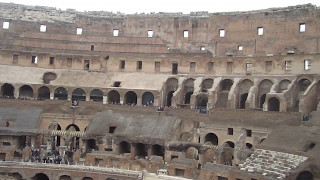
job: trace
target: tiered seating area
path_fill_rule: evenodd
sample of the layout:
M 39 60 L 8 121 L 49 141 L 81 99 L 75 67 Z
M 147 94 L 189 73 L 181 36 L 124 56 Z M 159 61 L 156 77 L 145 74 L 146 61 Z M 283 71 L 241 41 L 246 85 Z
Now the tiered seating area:
M 239 165 L 241 171 L 247 171 L 252 173 L 256 173 L 260 174 L 264 176 L 270 176 L 274 178 L 272 179 L 282 179 L 286 177 L 290 171 L 296 168 L 307 159 L 307 157 L 291 154 L 280 152 L 261 149 L 258 149 L 254 151 L 254 152 L 244 163 Z

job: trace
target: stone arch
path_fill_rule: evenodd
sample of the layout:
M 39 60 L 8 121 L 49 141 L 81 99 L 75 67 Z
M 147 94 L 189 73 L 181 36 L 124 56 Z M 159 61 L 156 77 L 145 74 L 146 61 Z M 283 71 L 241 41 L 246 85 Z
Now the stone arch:
M 253 145 L 250 143 L 246 143 L 246 148 L 249 149 L 253 149 Z
M 208 96 L 207 94 L 200 94 L 196 96 L 196 106 L 201 109 L 205 109 L 207 108 Z
M 95 101 L 102 101 L 103 99 L 103 92 L 102 91 L 98 89 L 95 89 L 91 91 L 90 94 L 90 100 Z
M 54 99 L 63 100 L 67 100 L 68 96 L 67 90 L 63 87 L 60 87 L 56 89 L 54 93 Z
M 132 105 L 136 105 L 137 103 L 137 94 L 133 91 L 128 91 L 125 95 L 125 104 Z
M 166 106 L 170 107 L 172 103 L 172 100 L 173 94 L 178 88 L 178 79 L 174 78 L 169 78 L 168 80 L 167 78 L 166 85 L 166 93 L 167 91 L 166 96 Z
M 119 153 L 122 154 L 127 153 L 131 153 L 131 146 L 128 142 L 124 141 L 123 141 L 119 143 Z
M 207 92 L 207 90 L 212 88 L 213 84 L 213 79 L 212 78 L 208 78 L 208 79 L 203 80 L 201 86 L 202 92 Z
M 246 103 L 250 88 L 254 85 L 252 81 L 248 79 L 245 79 L 240 82 L 238 87 L 239 91 L 240 98 L 238 102 L 239 102 L 238 107 L 238 108 L 243 109 L 245 109 L 245 103 Z
M 190 104 L 191 95 L 193 94 L 194 90 L 194 79 L 191 78 L 187 79 L 184 83 L 184 104 Z
M 21 174 L 17 172 L 13 173 L 9 173 L 8 175 L 12 177 L 16 180 L 22 180 L 22 178 L 23 178 Z
M 234 148 L 235 146 L 235 145 L 232 141 L 228 141 L 224 143 L 223 146 L 223 147 Z
M 38 91 L 38 98 L 43 99 L 50 99 L 50 89 L 48 87 L 44 86 L 43 86 L 39 88 Z
M 137 143 L 136 146 L 136 156 L 139 158 L 145 158 L 147 155 L 147 149 L 146 145 L 141 143 Z
M 72 180 L 70 176 L 66 175 L 63 175 L 59 177 L 59 180 Z
M 266 79 L 262 80 L 259 84 L 258 90 L 259 94 L 258 92 L 258 97 L 259 107 L 262 108 L 264 103 L 265 103 L 265 98 L 263 97 L 265 97 L 267 93 L 269 93 L 273 84 L 273 82 L 272 81 L 268 79 Z
M 245 93 L 241 95 L 240 98 L 240 104 L 239 108 L 241 109 L 245 109 L 246 107 L 246 103 L 245 105 L 248 95 L 248 93 Z
M 152 145 L 152 155 L 160 156 L 164 157 L 164 147 L 158 144 L 154 144 L 156 145 Z
M 46 174 L 42 173 L 37 173 L 34 177 L 30 178 L 33 180 L 49 180 L 49 178 Z
M 313 180 L 313 174 L 311 172 L 307 171 L 302 171 L 304 172 L 300 172 L 296 179 L 297 180 Z
M 306 89 L 310 86 L 311 82 L 309 79 L 304 78 L 304 79 L 299 80 L 298 84 L 299 90 L 299 91 L 303 93 Z
M 280 103 L 279 99 L 275 97 L 271 97 L 268 101 L 268 111 L 279 111 L 280 109 Z
M 193 159 L 197 160 L 199 157 L 198 153 L 198 149 L 197 149 L 194 147 L 191 147 L 187 148 L 187 149 L 185 153 L 185 158 L 189 159 Z
M 149 106 L 147 105 L 152 105 L 154 102 L 154 97 L 153 93 L 149 92 L 145 92 L 142 96 L 142 105 Z
M 291 81 L 287 79 L 284 79 L 280 81 L 278 87 L 278 92 L 281 93 L 286 90 L 287 90 L 289 86 L 291 83 Z
M 73 90 L 72 95 L 72 97 L 73 101 L 75 99 L 81 101 L 85 101 L 86 99 L 86 94 L 84 90 L 80 88 L 75 88 L 77 89 Z
M 233 81 L 230 79 L 225 79 L 220 82 L 220 87 L 221 91 L 230 91 L 231 88 L 233 84 Z
M 191 96 L 193 93 L 194 92 L 187 92 L 185 95 L 184 104 L 190 104 Z
M 73 148 L 78 149 L 80 146 L 80 138 L 78 137 L 72 137 L 71 141 L 70 142 L 70 148 Z M 75 124 L 70 124 L 66 127 L 66 131 L 80 131 L 80 128 Z
M 94 180 L 90 177 L 85 177 L 81 180 Z
M 205 137 L 204 143 L 208 143 L 208 142 L 212 144 L 213 145 L 218 145 L 218 141 L 219 143 L 217 135 L 213 133 L 208 133 Z
M 108 100 L 110 104 L 119 104 L 120 102 L 120 96 L 119 92 L 115 90 L 111 90 L 108 94 Z
M 33 90 L 31 86 L 27 85 L 24 85 L 20 87 L 19 90 L 19 97 L 33 97 Z
M 59 136 L 54 136 L 55 147 L 56 146 L 60 146 L 61 144 L 61 137 Z M 53 130 L 57 130 L 61 131 L 62 130 L 61 126 L 57 123 L 57 125 L 55 129 Z M 51 126 L 50 124 L 48 129 L 50 129 L 50 125 Z
M 2 94 L 0 94 L 4 97 L 12 97 L 10 98 L 14 97 L 14 86 L 8 83 L 5 83 L 3 86 L 2 84 L 1 91 Z

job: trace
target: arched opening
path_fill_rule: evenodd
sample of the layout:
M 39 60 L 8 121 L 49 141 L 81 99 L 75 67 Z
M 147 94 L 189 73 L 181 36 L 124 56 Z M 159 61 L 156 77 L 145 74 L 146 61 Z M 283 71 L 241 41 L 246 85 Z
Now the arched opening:
M 154 95 L 150 92 L 145 92 L 142 97 L 142 105 L 146 106 L 153 105 L 154 101 Z
M 252 149 L 253 147 L 253 145 L 249 143 L 246 143 L 246 148 L 248 149 Z
M 263 94 L 260 98 L 260 102 L 259 100 L 260 103 L 259 107 L 262 108 L 263 108 L 263 104 L 265 103 L 266 95 L 267 94 Z
M 136 156 L 138 156 L 138 158 L 145 158 L 147 155 L 147 149 L 145 145 L 141 143 L 137 143 L 136 146 Z
M 49 180 L 48 176 L 46 174 L 42 173 L 39 173 L 35 175 L 32 179 L 33 180 Z
M 78 137 L 72 137 L 71 141 L 70 142 L 70 148 L 73 149 L 79 149 L 80 145 L 80 138 Z M 67 126 L 66 131 L 80 131 L 79 127 L 78 126 L 74 124 L 71 124 Z
M 20 87 L 19 92 L 19 97 L 33 97 L 33 88 L 32 90 L 31 86 L 27 85 L 24 85 Z
M 213 84 L 213 79 L 206 79 L 202 82 L 201 89 L 202 87 L 202 92 L 207 92 L 207 90 L 212 88 Z
M 119 148 L 119 152 L 120 154 L 127 153 L 131 153 L 131 146 L 128 142 L 124 141 L 122 141 L 121 143 L 120 141 Z
M 185 103 L 183 104 L 190 104 L 191 95 L 193 94 L 193 91 L 191 92 L 186 93 L 185 98 Z
M 89 153 L 95 150 L 98 150 L 98 148 L 96 144 L 96 140 L 94 139 L 89 139 L 86 144 L 87 149 L 86 152 Z
M 208 133 L 205 137 L 205 139 L 204 143 L 208 143 L 208 142 L 212 144 L 213 145 L 218 145 L 218 137 L 213 133 Z
M 54 99 L 63 100 L 67 100 L 68 94 L 67 95 L 67 90 L 65 88 L 61 87 L 60 87 L 56 89 L 54 93 Z
M 1 90 L 2 94 L 1 94 L 3 97 L 12 98 L 14 97 L 14 88 L 11 84 L 5 83 L 1 88 Z
M 172 99 L 174 91 L 170 91 L 167 96 L 167 106 L 170 107 L 172 103 Z
M 120 96 L 119 92 L 115 90 L 111 90 L 108 94 L 108 98 L 109 104 L 119 104 L 120 102 Z
M 196 106 L 200 109 L 205 109 L 207 108 L 208 96 L 207 94 L 201 94 L 197 96 L 196 99 Z
M 313 174 L 311 172 L 307 171 L 304 171 L 300 173 L 299 174 L 296 179 L 297 180 L 313 180 Z
M 274 97 L 273 97 L 269 99 L 268 104 L 268 111 L 279 111 L 280 105 L 280 103 L 278 99 Z
M 161 146 L 157 144 L 156 144 L 152 146 L 152 155 L 160 156 L 164 157 L 164 148 Z
M 90 100 L 95 101 L 102 101 L 103 99 L 103 95 L 102 91 L 98 89 L 95 89 L 91 91 L 90 94 Z
M 286 79 L 285 79 L 281 81 L 280 82 L 278 88 L 278 92 L 281 93 L 286 90 L 287 90 L 289 86 L 291 83 L 292 82 Z
M 272 81 L 268 79 L 266 79 L 262 80 L 259 84 L 259 86 L 258 95 L 256 99 L 258 103 L 257 106 L 258 104 L 260 108 L 262 103 L 263 104 L 265 103 L 261 101 L 265 100 L 264 101 L 266 100 L 260 97 L 264 96 L 262 95 L 269 93 L 273 84 L 273 82 Z
M 224 147 L 234 148 L 234 146 L 235 146 L 233 142 L 229 141 L 228 141 L 224 143 L 223 146 Z
M 71 180 L 71 177 L 67 175 L 64 175 L 60 176 L 59 180 Z
M 300 92 L 304 92 L 309 86 L 311 83 L 308 79 L 301 79 L 298 83 L 299 88 Z
M 85 177 L 81 180 L 93 180 L 93 179 L 89 177 Z
M 51 72 L 46 72 L 45 74 L 44 72 L 43 79 L 43 83 L 46 84 L 50 84 L 50 82 L 55 80 L 57 77 L 57 75 L 55 73 Z
M 136 105 L 137 103 L 137 96 L 135 92 L 131 91 L 130 91 L 126 93 L 125 96 L 125 104 L 132 105 Z
M 39 88 L 38 91 L 38 98 L 43 99 L 50 99 L 50 89 L 48 87 L 44 86 L 43 86 Z
M 62 137 L 58 136 L 53 137 L 55 138 L 55 142 L 57 143 L 55 143 L 58 148 L 61 144 L 61 138 Z M 57 125 L 57 129 L 55 130 L 61 130 L 61 127 L 58 123 Z
M 85 101 L 86 99 L 86 94 L 84 90 L 80 88 L 75 89 L 72 93 L 72 100 L 74 100 Z
M 240 102 L 240 109 L 244 109 L 247 107 L 245 106 L 246 104 L 245 105 L 248 95 L 248 93 L 245 93 L 241 95 Z
M 198 149 L 197 149 L 194 147 L 190 147 L 186 150 L 185 154 L 185 158 L 189 159 L 193 159 L 197 160 L 199 158 L 198 153 Z
M 233 84 L 233 81 L 230 79 L 223 79 L 225 80 L 221 81 L 220 85 L 220 89 L 223 91 L 229 91 L 231 88 Z

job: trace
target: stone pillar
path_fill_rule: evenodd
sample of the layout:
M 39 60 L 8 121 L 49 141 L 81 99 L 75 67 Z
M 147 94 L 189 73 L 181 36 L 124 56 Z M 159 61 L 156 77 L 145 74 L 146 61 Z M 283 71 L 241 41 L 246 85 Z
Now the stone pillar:
M 15 87 L 14 88 L 14 97 L 17 98 L 19 97 L 19 89 L 21 88 Z
M 33 98 L 38 98 L 38 89 L 34 88 L 33 89 Z
M 53 100 L 54 100 L 54 90 L 53 93 L 51 90 L 50 92 L 50 99 Z
M 136 153 L 136 148 L 137 144 L 136 143 L 132 143 L 131 146 L 131 150 L 130 159 L 133 160 L 135 159 Z
M 149 159 L 150 157 L 150 155 L 151 157 L 153 153 L 152 150 L 152 145 L 147 145 L 147 155 Z
M 86 101 L 90 101 L 90 93 L 86 93 Z
M 140 106 L 142 105 L 142 98 L 141 97 L 137 97 L 137 105 Z
M 108 104 L 108 96 L 103 96 L 103 104 Z

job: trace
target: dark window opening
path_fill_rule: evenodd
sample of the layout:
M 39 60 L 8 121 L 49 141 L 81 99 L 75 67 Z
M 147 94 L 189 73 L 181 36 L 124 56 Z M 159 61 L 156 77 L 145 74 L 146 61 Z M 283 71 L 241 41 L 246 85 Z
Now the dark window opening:
M 120 60 L 120 69 L 125 69 L 125 60 Z
M 90 66 L 90 60 L 84 60 L 84 70 L 89 70 Z
M 176 168 L 175 171 L 175 175 L 177 176 L 184 177 L 185 170 Z
M 124 97 L 125 101 L 125 104 L 132 105 L 136 105 L 137 103 L 137 94 L 135 92 L 131 91 L 127 92 L 125 95 L 125 99 Z
M 311 172 L 307 171 L 305 171 L 301 172 L 297 177 L 296 180 L 313 180 L 313 174 Z
M 13 63 L 18 63 L 19 55 L 15 54 L 13 56 Z
M 172 74 L 178 74 L 178 63 L 172 63 Z
M 160 62 L 155 62 L 155 70 L 156 72 L 160 72 Z
M 113 85 L 113 87 L 120 87 L 121 83 L 120 81 L 115 81 Z
M 171 160 L 176 159 L 174 158 L 178 158 L 178 156 L 172 155 L 171 156 Z
M 143 143 L 138 143 L 136 146 L 136 156 L 138 156 L 138 158 L 145 158 L 147 155 L 147 150 L 146 145 L 142 144 Z
M 49 63 L 50 65 L 54 64 L 54 61 L 55 57 L 50 57 L 49 59 Z
M 252 130 L 246 130 L 246 133 L 247 137 L 251 137 L 252 135 Z
M 104 150 L 108 152 L 112 152 L 114 150 L 110 148 L 105 148 Z
M 218 176 L 218 180 L 228 180 L 228 178 L 220 176 Z
M 2 142 L 3 146 L 11 146 L 11 143 L 9 142 L 3 142 L 3 144 Z
M 249 143 L 246 143 L 247 150 L 248 149 L 252 149 L 253 145 Z
M 68 95 L 67 92 L 67 90 L 65 88 L 61 87 L 59 88 L 57 88 L 54 93 L 54 98 L 57 99 L 62 100 L 66 100 Z
M 240 102 L 240 109 L 245 109 L 246 107 L 246 103 L 245 105 L 248 95 L 248 93 L 245 93 L 241 95 Z
M 120 96 L 119 92 L 118 92 L 114 90 L 113 90 L 109 92 L 108 95 L 108 100 L 109 102 L 107 103 L 114 104 L 119 104 L 120 102 Z
M 167 106 L 170 107 L 172 102 L 172 99 L 174 91 L 170 91 L 167 96 Z
M 32 56 L 32 60 L 31 63 L 36 64 L 37 64 L 38 60 L 38 57 L 36 56 Z
M 205 140 L 204 143 L 210 142 L 211 143 L 213 144 L 211 145 L 218 145 L 218 138 L 214 133 L 210 133 L 205 136 Z
M 130 153 L 131 151 L 131 146 L 128 142 L 124 141 L 122 141 L 121 143 L 120 141 L 119 148 L 119 153 L 121 154 L 126 153 Z
M 280 103 L 278 99 L 274 97 L 273 97 L 269 99 L 268 106 L 269 111 L 279 111 L 280 105 Z
M 113 126 L 110 126 L 109 129 L 109 133 L 114 133 L 114 131 L 115 131 L 117 127 Z
M 14 88 L 11 84 L 5 83 L 1 88 L 2 95 L 1 93 L 1 95 L 7 98 L 13 98 L 14 96 Z
M 142 61 L 137 61 L 137 69 L 140 70 L 142 69 Z
M 194 92 L 188 92 L 185 96 L 185 102 L 183 103 L 187 104 L 190 104 L 191 96 L 193 93 Z
M 233 135 L 233 128 L 228 128 L 228 135 Z
M 89 139 L 86 144 L 87 148 L 86 152 L 88 153 L 89 151 L 89 153 L 93 151 L 94 150 L 98 150 L 98 148 L 96 144 L 96 140 L 94 139 Z
M 106 55 L 105 60 L 109 60 L 109 56 L 107 56 Z
M 157 144 L 155 145 L 153 145 L 152 148 L 152 154 L 158 156 L 162 156 L 163 158 L 164 154 L 164 148 L 161 146 Z
M 94 51 L 94 45 L 91 45 L 91 51 Z
M 103 92 L 102 91 L 98 89 L 95 89 L 91 91 L 90 96 L 90 100 L 97 101 L 103 101 Z

